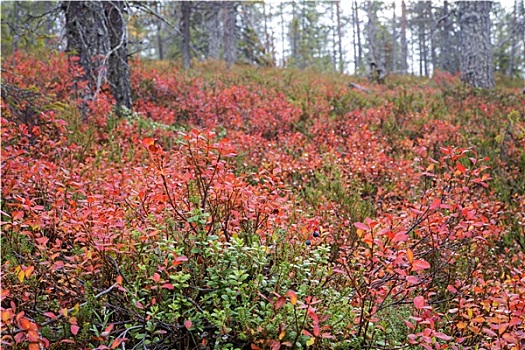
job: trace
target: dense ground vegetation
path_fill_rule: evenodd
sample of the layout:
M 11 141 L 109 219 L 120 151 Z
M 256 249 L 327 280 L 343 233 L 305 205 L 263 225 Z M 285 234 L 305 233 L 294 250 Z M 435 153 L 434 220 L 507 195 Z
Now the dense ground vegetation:
M 45 59 L 18 54 L 2 60 L 2 177 L 1 296 L 2 348 L 253 349 L 309 348 L 314 349 L 523 349 L 525 336 L 525 231 L 525 101 L 518 88 L 506 87 L 487 92 L 467 89 L 453 76 L 437 73 L 433 80 L 391 77 L 384 86 L 371 86 L 359 80 L 371 93 L 348 88 L 350 77 L 323 75 L 302 71 L 234 67 L 230 72 L 219 63 L 205 63 L 185 73 L 172 64 L 132 62 L 133 112 L 116 119 L 108 91 L 102 90 L 94 102 L 82 101 L 81 70 L 63 55 L 54 54 Z

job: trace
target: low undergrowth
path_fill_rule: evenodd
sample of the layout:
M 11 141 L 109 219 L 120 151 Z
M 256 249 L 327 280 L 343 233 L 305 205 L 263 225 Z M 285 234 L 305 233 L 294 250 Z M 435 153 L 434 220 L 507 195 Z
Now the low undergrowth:
M 133 62 L 134 111 L 122 118 L 115 118 L 111 99 L 103 91 L 93 104 L 81 100 L 81 72 L 58 53 L 45 60 L 18 54 L 2 62 L 2 180 L 1 293 L 2 349 L 130 348 L 173 349 L 374 349 L 418 348 L 433 349 L 519 349 L 523 346 L 525 317 L 524 220 L 525 123 L 523 98 L 515 88 L 486 93 L 468 90 L 454 77 L 439 73 L 432 81 L 409 81 L 397 76 L 391 85 L 377 87 L 360 81 L 371 93 L 349 89 L 347 77 L 246 68 L 217 73 L 216 63 L 207 63 L 186 74 L 164 63 L 156 68 Z

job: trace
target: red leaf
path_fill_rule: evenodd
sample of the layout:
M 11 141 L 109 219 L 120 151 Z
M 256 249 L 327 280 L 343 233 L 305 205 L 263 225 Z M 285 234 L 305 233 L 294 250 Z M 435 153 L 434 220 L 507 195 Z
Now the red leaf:
M 456 166 L 457 170 L 461 172 L 463 174 L 467 173 L 466 172 L 466 168 L 460 163 L 457 163 Z
M 282 307 L 285 303 L 286 302 L 286 298 L 282 296 L 278 298 L 274 305 L 274 308 L 277 310 Z
M 73 335 L 77 335 L 80 328 L 78 325 L 71 325 L 70 330 L 71 328 L 71 332 Z
M 409 237 L 406 233 L 407 232 L 402 231 L 402 232 L 397 233 L 394 237 L 392 241 L 394 243 L 399 242 L 403 242 L 407 241 Z
M 313 328 L 313 333 L 315 337 L 318 337 L 320 334 L 320 328 L 318 323 L 314 323 Z
M 367 225 L 363 223 L 359 222 L 355 222 L 354 225 L 357 229 L 362 229 L 360 230 L 366 231 L 370 230 L 370 227 Z
M 167 284 L 163 284 L 161 287 L 165 289 L 172 290 L 174 289 L 174 286 L 170 283 L 165 283 Z
M 490 336 L 495 337 L 497 337 L 497 334 L 493 331 L 488 328 L 483 328 L 483 330 L 482 328 L 483 332 Z
M 412 284 L 417 284 L 419 283 L 419 279 L 415 276 L 411 275 L 406 277 L 406 281 Z
M 184 323 L 185 328 L 188 330 L 192 327 L 192 321 L 190 320 L 186 320 Z
M 453 339 L 452 337 L 445 334 L 441 332 L 435 332 L 434 335 L 435 337 L 443 340 L 448 341 Z
M 154 273 L 153 277 L 150 278 L 155 282 L 159 282 L 160 280 L 160 275 L 158 273 Z
M 425 305 L 426 302 L 424 297 L 422 296 L 418 296 L 414 298 L 414 305 L 416 309 L 422 309 Z
M 427 261 L 423 260 L 417 260 L 417 259 L 413 261 L 412 266 L 412 270 L 414 271 L 418 271 L 426 269 L 429 269 L 431 266 Z
M 430 210 L 434 210 L 438 208 L 441 204 L 441 200 L 440 198 L 436 198 L 432 203 L 430 207 Z
M 454 294 L 457 293 L 457 289 L 453 286 L 449 284 L 448 286 L 447 284 L 447 289 L 449 292 Z
M 52 312 L 45 312 L 44 315 L 52 319 L 55 319 L 56 317 L 56 315 Z
M 404 320 L 404 322 L 409 329 L 413 329 L 415 328 L 414 324 L 413 324 L 410 322 L 406 320 Z

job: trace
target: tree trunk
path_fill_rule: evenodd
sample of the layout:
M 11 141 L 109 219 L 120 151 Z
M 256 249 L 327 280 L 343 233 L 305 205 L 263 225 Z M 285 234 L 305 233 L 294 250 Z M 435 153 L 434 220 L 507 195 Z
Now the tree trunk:
M 401 4 L 401 70 L 403 74 L 407 74 L 408 72 L 408 61 L 407 63 L 408 51 L 406 31 L 407 26 L 406 13 L 406 6 L 405 1 L 402 1 Z
M 157 19 L 156 32 L 157 48 L 158 52 L 159 60 L 163 60 L 164 58 L 164 52 L 162 34 L 162 27 L 163 21 Z M 156 7 L 157 13 L 161 13 L 160 8 L 161 10 L 161 6 L 163 6 L 159 1 L 157 4 L 156 2 Z
M 220 7 L 220 3 L 217 1 L 211 1 L 206 3 L 208 7 L 209 11 L 206 22 L 207 31 L 208 35 L 208 57 L 217 60 L 220 58 L 221 35 L 220 34 L 220 21 L 219 17 Z
M 441 32 L 441 36 L 440 41 L 441 39 L 440 48 L 441 46 L 440 55 L 440 69 L 444 70 L 444 71 L 452 73 L 451 58 L 452 50 L 450 46 L 450 29 L 448 15 L 449 17 L 448 1 L 444 1 L 442 14 L 441 27 L 442 27 Z
M 397 36 L 396 15 L 396 5 L 395 1 L 391 4 L 393 4 L 392 27 L 392 71 L 395 72 L 397 71 Z
M 492 60 L 492 47 L 490 39 L 491 27 L 490 18 L 491 1 L 478 1 L 474 2 L 460 1 L 459 6 L 460 44 L 461 49 L 460 58 L 460 70 L 463 81 L 474 87 L 486 89 L 494 87 L 494 76 Z
M 67 39 L 67 43 L 66 52 L 78 56 L 80 64 L 84 70 L 85 79 L 87 80 L 90 91 L 84 98 L 92 99 L 101 84 L 103 71 L 101 69 L 102 60 L 101 56 L 105 56 L 109 51 L 108 30 L 104 10 L 103 3 L 99 1 L 63 1 L 62 6 L 65 13 L 65 35 Z
M 282 55 L 282 67 L 286 67 L 286 60 L 285 41 L 285 33 L 283 8 L 285 4 L 284 2 L 279 5 L 280 14 L 281 34 Z
M 118 116 L 122 116 L 124 107 L 130 112 L 132 105 L 131 98 L 130 75 L 130 70 L 128 60 L 127 37 L 125 13 L 126 7 L 125 1 L 109 1 L 104 3 L 106 14 L 108 32 L 109 30 L 110 52 L 108 62 L 108 80 L 110 87 L 110 91 L 116 101 L 116 112 Z
M 515 0 L 514 4 L 513 9 L 512 19 L 510 29 L 510 45 L 511 47 L 509 57 L 509 64 L 507 68 L 506 74 L 508 77 L 512 77 L 514 72 L 515 59 L 517 42 L 517 35 L 514 35 L 514 33 L 520 33 L 519 28 L 517 28 L 517 14 L 518 2 L 519 1 Z M 523 32 L 521 32 L 521 33 L 523 37 Z
M 357 42 L 357 37 L 356 22 L 357 22 L 353 6 L 352 9 L 352 13 L 353 41 L 354 61 L 354 67 L 355 73 L 356 75 L 359 69 L 358 55 Z M 355 4 L 355 2 L 352 3 Z
M 430 51 L 431 49 L 430 55 L 432 68 L 433 72 L 436 69 L 437 63 L 436 47 L 435 40 L 435 30 L 434 17 L 432 9 L 432 3 L 433 2 L 429 1 L 425 4 L 427 4 L 427 9 L 428 21 L 430 29 L 429 33 L 430 45 Z
M 126 23 L 125 14 L 126 6 L 124 1 L 65 1 L 61 4 L 66 16 L 65 31 L 67 42 L 67 52 L 79 57 L 79 63 L 83 68 L 89 91 L 84 93 L 84 99 L 94 99 L 103 81 L 104 65 L 107 65 L 107 77 L 110 87 L 110 91 L 116 102 L 116 113 L 121 116 L 122 107 L 131 108 L 131 100 L 127 43 Z
M 342 75 L 344 72 L 344 61 L 342 47 L 342 34 L 341 21 L 341 17 L 340 0 L 336 0 L 336 6 L 337 28 L 338 44 L 339 66 L 339 71 Z
M 237 4 L 234 2 L 227 1 L 223 2 L 224 16 L 224 56 L 225 60 L 230 68 L 237 60 L 237 33 L 236 18 L 237 14 L 236 9 Z
M 191 6 L 191 1 L 182 1 L 181 6 L 181 14 L 182 16 L 181 20 L 183 43 L 182 54 L 183 52 L 183 65 L 184 69 L 189 69 L 191 64 L 190 47 L 190 39 L 191 41 L 190 32 Z
M 356 0 L 354 3 L 354 5 L 355 21 L 357 33 L 357 37 L 358 57 L 357 66 L 361 68 L 362 62 L 363 54 L 361 37 L 360 22 L 358 14 L 358 5 Z

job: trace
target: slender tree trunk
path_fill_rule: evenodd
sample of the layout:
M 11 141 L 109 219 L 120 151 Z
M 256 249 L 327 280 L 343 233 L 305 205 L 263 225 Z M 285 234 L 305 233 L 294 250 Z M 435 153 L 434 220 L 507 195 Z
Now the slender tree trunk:
M 358 56 L 358 67 L 361 67 L 362 63 L 363 55 L 362 42 L 361 37 L 360 22 L 358 14 L 358 6 L 357 1 L 354 2 L 355 24 L 356 22 L 357 36 Z
M 514 72 L 515 59 L 517 42 L 517 35 L 513 34 L 520 32 L 517 27 L 517 14 L 518 2 L 517 0 L 514 2 L 512 18 L 510 29 L 510 43 L 511 47 L 509 57 L 509 64 L 507 68 L 506 74 L 508 77 L 512 77 Z M 522 36 L 524 35 L 522 31 Z
M 338 61 L 337 40 L 337 28 L 336 11 L 335 7 L 337 3 L 337 1 L 331 3 L 331 21 L 335 26 L 336 27 L 331 26 L 332 38 L 332 56 L 331 60 L 332 64 L 332 69 L 335 71 L 339 70 L 338 69 Z
M 394 0 L 393 5 L 392 28 L 392 71 L 397 71 L 397 35 L 396 14 L 396 4 Z
M 14 23 L 18 24 L 20 22 L 19 5 L 19 1 L 14 1 L 13 4 L 13 11 Z M 19 39 L 19 34 L 18 36 L 16 29 L 13 33 L 13 40 L 12 44 L 13 48 L 13 53 L 18 49 Z
M 368 49 L 368 53 L 369 65 L 374 65 L 378 66 L 379 64 L 378 60 L 377 43 L 376 33 L 377 33 L 376 27 L 375 14 L 373 10 L 373 2 L 369 0 L 366 3 L 368 22 L 367 21 L 366 32 Z
M 297 11 L 295 2 L 292 2 L 292 18 L 290 38 L 291 40 L 291 56 L 293 60 L 294 65 L 297 69 L 299 66 L 299 52 L 300 30 L 300 20 L 298 14 L 297 16 Z
M 352 6 L 352 13 L 353 41 L 354 60 L 354 64 L 355 74 L 357 74 L 359 67 L 358 56 L 357 41 L 356 18 L 355 13 Z M 355 2 L 352 3 L 355 4 Z
M 342 36 L 341 17 L 340 0 L 337 0 L 336 3 L 337 28 L 338 44 L 339 66 L 339 71 L 342 75 L 344 72 L 344 62 L 342 46 Z
M 230 68 L 237 60 L 237 35 L 236 18 L 237 14 L 236 9 L 237 3 L 227 1 L 222 3 L 224 11 L 224 58 Z
M 402 1 L 401 4 L 401 70 L 403 74 L 407 74 L 408 72 L 408 61 L 407 63 L 408 51 L 406 31 L 407 26 L 406 13 L 406 6 L 405 1 Z
M 161 20 L 157 20 L 156 31 L 157 46 L 158 52 L 159 60 L 163 60 L 164 58 L 164 52 L 162 35 L 162 31 L 163 23 Z M 161 7 L 162 5 L 159 1 L 157 4 L 156 2 L 156 7 L 157 13 L 161 13 Z
M 131 96 L 130 71 L 128 60 L 128 51 L 127 47 L 128 41 L 127 37 L 125 13 L 126 9 L 125 1 L 110 1 L 104 3 L 109 33 L 110 49 L 108 64 L 108 80 L 110 87 L 110 91 L 116 102 L 116 112 L 121 117 L 124 109 L 131 110 L 132 105 Z
M 430 29 L 429 34 L 430 38 L 430 50 L 432 71 L 436 70 L 437 64 L 436 44 L 435 35 L 435 26 L 434 17 L 432 9 L 432 2 L 428 0 L 427 4 L 426 2 L 427 6 L 428 18 L 429 18 L 428 22 Z
M 183 1 L 181 4 L 181 13 L 182 17 L 181 20 L 182 32 L 183 46 L 182 50 L 183 56 L 183 63 L 184 69 L 189 69 L 191 64 L 190 45 L 191 38 L 190 35 L 190 31 L 191 9 L 192 3 L 189 1 Z
M 282 67 L 286 67 L 286 59 L 285 40 L 285 33 L 284 18 L 283 9 L 285 5 L 285 3 L 284 2 L 279 5 L 280 16 L 281 32 L 281 43 L 282 47 L 281 48 L 283 57 L 282 58 Z
M 460 70 L 463 81 L 474 87 L 483 88 L 494 88 L 494 76 L 492 58 L 492 47 L 490 39 L 491 26 L 490 19 L 490 10 L 492 5 L 492 1 L 479 1 L 475 2 L 459 1 L 459 10 L 460 40 L 461 51 L 460 58 Z

